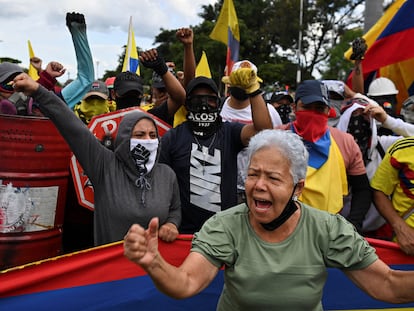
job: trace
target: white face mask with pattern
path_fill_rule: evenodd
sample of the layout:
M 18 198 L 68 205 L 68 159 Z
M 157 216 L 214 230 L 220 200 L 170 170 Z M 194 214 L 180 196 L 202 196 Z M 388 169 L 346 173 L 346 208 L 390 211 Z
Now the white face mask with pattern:
M 137 167 L 139 171 L 145 174 L 151 171 L 155 163 L 159 143 L 159 139 L 142 139 L 130 138 L 130 148 L 131 154 Z

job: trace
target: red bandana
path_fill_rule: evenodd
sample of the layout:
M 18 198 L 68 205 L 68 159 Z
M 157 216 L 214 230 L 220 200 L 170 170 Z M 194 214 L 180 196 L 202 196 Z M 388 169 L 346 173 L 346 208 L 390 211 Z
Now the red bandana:
M 317 112 L 312 110 L 304 110 L 295 112 L 296 119 L 293 123 L 296 133 L 300 136 L 305 140 L 309 142 L 315 142 L 323 136 L 328 128 L 328 117 L 326 114 Z

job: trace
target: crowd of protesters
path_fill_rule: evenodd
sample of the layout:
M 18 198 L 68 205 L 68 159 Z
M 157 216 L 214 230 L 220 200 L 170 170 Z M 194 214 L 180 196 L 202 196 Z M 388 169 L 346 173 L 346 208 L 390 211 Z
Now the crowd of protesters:
M 123 72 L 104 81 L 94 80 L 92 58 L 86 33 L 85 17 L 79 13 L 67 13 L 66 23 L 72 36 L 78 63 L 78 76 L 60 88 L 56 80 L 66 71 L 59 61 L 51 61 L 43 70 L 41 58 L 31 58 L 31 64 L 39 74 L 38 84 L 52 92 L 87 126 L 93 116 L 136 106 L 174 127 L 164 136 L 157 138 L 161 143 L 156 159 L 170 166 L 177 178 L 180 199 L 179 206 L 181 220 L 174 223 L 180 233 L 196 233 L 208 218 L 218 212 L 245 201 L 245 184 L 247 168 L 246 147 L 251 136 L 266 128 L 289 130 L 300 135 L 309 151 L 306 183 L 299 200 L 316 208 L 344 216 L 361 235 L 393 240 L 399 243 L 405 253 L 414 254 L 414 194 L 410 172 L 414 165 L 411 159 L 405 160 L 388 154 L 394 143 L 405 137 L 407 149 L 414 130 L 414 97 L 409 97 L 402 105 L 398 105 L 396 95 L 398 91 L 392 81 L 383 77 L 373 80 L 366 94 L 360 94 L 364 88 L 361 72 L 361 62 L 367 47 L 357 38 L 351 58 L 355 61 L 354 76 L 351 87 L 339 80 L 308 80 L 300 83 L 294 93 L 279 88 L 269 94 L 263 92 L 257 66 L 248 60 L 239 61 L 233 66 L 231 75 L 222 77 L 229 94 L 218 94 L 219 87 L 210 77 L 195 77 L 194 35 L 190 27 L 177 30 L 176 38 L 183 44 L 184 53 L 183 70 L 176 73 L 176 64 L 167 61 L 154 49 L 142 52 L 139 57 L 141 65 L 153 70 L 150 103 L 143 102 L 144 92 L 143 79 L 134 72 Z M 24 71 L 15 64 L 5 62 L 0 64 L 0 110 L 1 114 L 47 116 L 57 123 L 40 101 L 13 88 L 14 79 Z M 394 178 L 380 181 L 381 187 L 374 177 L 380 164 L 390 158 L 395 162 L 391 166 Z M 263 102 L 268 110 L 260 113 L 257 102 Z M 119 239 L 123 236 L 119 234 L 113 238 L 103 240 L 98 244 Z M 396 225 L 396 216 L 404 220 Z M 197 95 L 202 88 L 206 94 Z M 137 167 L 137 176 L 143 173 Z M 72 142 L 74 149 L 78 142 Z M 95 189 L 100 188 L 95 181 Z M 148 169 L 144 176 L 151 173 Z
M 294 93 L 278 90 L 269 95 L 264 93 L 257 66 L 248 60 L 238 61 L 222 79 L 228 94 L 220 94 L 218 85 L 211 77 L 196 74 L 193 46 L 194 34 L 190 28 L 177 29 L 176 36 L 184 48 L 183 69 L 178 71 L 177 65 L 166 60 L 154 48 L 139 54 L 140 64 L 152 70 L 151 103 L 144 103 L 143 78 L 134 72 L 123 72 L 104 81 L 94 80 L 92 58 L 86 34 L 86 23 L 83 14 L 67 13 L 66 22 L 74 43 L 78 65 L 78 76 L 60 88 L 56 80 L 66 71 L 61 63 L 52 60 L 43 70 L 41 58 L 31 58 L 31 64 L 38 70 L 39 78 L 36 82 L 15 63 L 0 63 L 0 114 L 48 117 L 56 126 L 84 169 L 94 189 L 94 245 L 101 245 L 125 239 L 125 255 L 146 270 L 160 289 L 172 297 L 181 298 L 195 295 L 212 280 L 221 266 L 226 266 L 226 287 L 219 301 L 219 308 L 228 309 L 237 306 L 254 306 L 258 297 L 241 289 L 252 281 L 251 274 L 264 276 L 253 283 L 266 294 L 273 270 L 247 269 L 256 262 L 276 257 L 283 262 L 287 254 L 304 254 L 278 270 L 282 274 L 298 266 L 314 266 L 312 277 L 324 273 L 326 267 L 339 267 L 361 288 L 374 297 L 395 303 L 412 301 L 413 272 L 397 274 L 382 262 L 362 238 L 366 236 L 395 241 L 406 254 L 414 255 L 414 95 L 399 105 L 396 96 L 399 92 L 392 80 L 382 77 L 372 80 L 365 95 L 360 73 L 365 49 L 355 48 L 352 58 L 355 64 L 352 86 L 338 80 L 307 80 L 300 82 Z M 176 268 L 165 262 L 157 251 L 158 239 L 173 242 L 180 233 L 194 234 L 192 250 L 181 268 Z M 93 116 L 127 109 L 110 147 L 101 143 L 87 128 Z M 316 293 L 324 283 L 322 279 L 316 289 L 303 288 L 303 308 L 320 308 L 320 298 Z M 287 307 L 298 302 L 286 300 L 281 304 L 269 293 L 263 304 Z M 156 117 L 171 127 L 162 137 L 158 132 Z M 395 294 L 376 286 L 376 281 L 387 279 Z M 287 290 L 295 286 L 289 278 L 284 278 Z M 316 244 L 308 246 L 309 235 Z M 241 270 L 233 269 L 236 265 L 245 265 Z

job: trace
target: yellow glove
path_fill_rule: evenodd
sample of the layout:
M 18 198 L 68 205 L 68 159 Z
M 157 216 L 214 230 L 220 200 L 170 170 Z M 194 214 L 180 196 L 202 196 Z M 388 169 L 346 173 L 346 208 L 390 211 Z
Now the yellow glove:
M 108 99 L 108 106 L 109 112 L 112 112 L 116 110 L 116 105 L 115 101 L 109 101 Z
M 251 68 L 241 68 L 232 72 L 229 76 L 224 76 L 221 81 L 226 84 L 230 84 L 232 86 L 241 88 L 245 90 L 246 94 L 250 94 L 254 93 L 260 89 L 260 83 L 262 80 L 257 76 L 256 71 Z

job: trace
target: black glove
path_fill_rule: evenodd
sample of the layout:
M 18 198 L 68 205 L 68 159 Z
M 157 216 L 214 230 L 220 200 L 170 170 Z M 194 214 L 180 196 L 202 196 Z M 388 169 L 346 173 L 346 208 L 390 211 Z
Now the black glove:
M 352 43 L 352 53 L 350 57 L 351 60 L 363 60 L 364 58 L 365 53 L 368 47 L 364 38 L 358 37 Z
M 164 59 L 158 53 L 158 55 L 156 59 L 152 61 L 148 61 L 142 60 L 141 62 L 145 67 L 153 69 L 158 75 L 162 77 L 168 70 L 168 68 L 166 64 Z
M 75 25 L 76 24 L 83 25 L 85 28 L 86 30 L 86 24 L 85 19 L 83 14 L 73 12 L 71 13 L 67 13 L 66 18 L 66 24 L 69 29 Z

